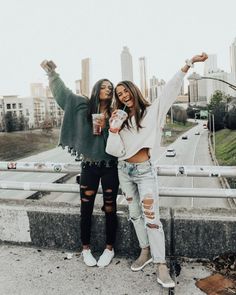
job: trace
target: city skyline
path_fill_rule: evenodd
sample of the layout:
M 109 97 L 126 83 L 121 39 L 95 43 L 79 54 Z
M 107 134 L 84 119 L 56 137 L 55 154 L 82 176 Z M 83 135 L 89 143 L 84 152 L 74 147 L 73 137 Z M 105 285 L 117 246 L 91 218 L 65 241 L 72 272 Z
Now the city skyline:
M 102 0 L 98 2 L 93 0 L 49 1 L 43 0 L 37 3 L 29 0 L 10 0 L 2 4 L 2 16 L 0 20 L 1 29 L 0 66 L 0 95 L 13 95 L 28 96 L 30 92 L 30 83 L 47 83 L 47 77 L 39 65 L 43 59 L 53 59 L 58 67 L 58 71 L 66 85 L 73 90 L 75 89 L 75 81 L 81 79 L 81 59 L 91 58 L 91 86 L 100 78 L 108 78 L 115 84 L 121 80 L 120 54 L 123 47 L 127 46 L 132 54 L 134 78 L 134 82 L 139 86 L 139 58 L 145 55 L 147 62 L 147 77 L 148 81 L 154 74 L 158 79 L 169 80 L 175 72 L 183 66 L 185 59 L 204 51 L 210 54 L 216 54 L 219 68 L 230 73 L 230 47 L 234 41 L 236 36 L 234 11 L 236 7 L 236 1 L 228 0 L 224 3 L 199 0 L 197 4 L 191 0 L 184 0 L 180 2 L 152 0 L 148 2 L 141 0 L 120 0 L 119 5 L 114 1 Z M 194 71 L 203 73 L 203 65 L 196 65 Z M 189 6 L 194 6 L 190 13 Z

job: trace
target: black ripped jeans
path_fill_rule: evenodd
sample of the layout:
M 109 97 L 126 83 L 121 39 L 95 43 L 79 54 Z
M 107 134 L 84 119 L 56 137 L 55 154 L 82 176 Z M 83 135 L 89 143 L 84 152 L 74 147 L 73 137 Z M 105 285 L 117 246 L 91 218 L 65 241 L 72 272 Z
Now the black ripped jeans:
M 116 201 L 118 190 L 119 184 L 117 167 L 116 163 L 112 163 L 107 168 L 105 163 L 100 163 L 100 166 L 93 163 L 86 162 L 82 162 L 82 169 L 80 179 L 80 186 L 81 208 L 81 240 L 83 245 L 90 245 L 91 227 L 91 221 L 94 205 L 95 199 L 99 185 L 100 179 L 103 191 L 103 204 L 102 209 L 105 213 L 106 223 L 106 244 L 113 245 L 115 242 L 117 226 Z

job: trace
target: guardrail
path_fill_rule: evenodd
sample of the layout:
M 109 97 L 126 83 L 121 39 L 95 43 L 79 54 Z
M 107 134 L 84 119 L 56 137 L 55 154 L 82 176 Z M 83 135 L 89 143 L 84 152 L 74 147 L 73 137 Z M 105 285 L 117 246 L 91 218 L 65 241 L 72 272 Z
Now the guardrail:
M 162 176 L 189 177 L 195 176 L 198 177 L 236 177 L 236 166 L 208 166 L 200 165 L 196 166 L 170 165 L 157 165 L 157 175 Z M 56 173 L 66 173 L 71 174 L 80 173 L 81 168 L 80 164 L 41 162 L 0 162 L 0 171 L 17 172 L 33 172 Z M 214 198 L 225 198 L 232 199 L 236 198 L 236 189 L 221 189 L 199 188 L 195 188 L 161 187 L 159 190 L 160 196 L 170 197 L 177 196 L 183 197 Z M 0 189 L 9 190 L 19 190 L 49 192 L 79 192 L 80 190 L 79 185 L 69 184 L 39 183 L 30 182 L 0 181 Z
M 172 188 L 164 187 L 160 187 L 159 192 L 160 196 L 171 197 L 175 196 L 183 197 L 214 198 L 236 198 L 236 189 L 219 189 L 197 188 L 186 188 L 170 187 Z M 21 190 L 30 191 L 65 192 L 70 192 L 72 193 L 81 191 L 78 185 L 70 184 L 60 184 L 25 182 L 1 181 L 0 182 L 0 189 L 9 190 Z M 103 192 L 99 188 L 99 193 Z
M 156 165 L 158 176 L 185 176 L 208 177 L 236 177 L 236 166 L 220 166 L 188 165 Z M 17 172 L 34 172 L 57 173 L 80 173 L 81 169 L 80 164 L 62 163 L 40 162 L 0 162 L 0 171 Z

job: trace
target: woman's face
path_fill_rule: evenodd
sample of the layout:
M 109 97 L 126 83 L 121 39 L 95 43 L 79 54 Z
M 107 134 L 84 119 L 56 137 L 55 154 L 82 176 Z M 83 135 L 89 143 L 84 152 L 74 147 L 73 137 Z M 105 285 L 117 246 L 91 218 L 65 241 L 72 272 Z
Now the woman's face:
M 128 89 L 124 86 L 122 85 L 120 85 L 116 87 L 116 93 L 121 103 L 125 104 L 126 106 L 130 108 L 134 107 L 134 99 L 132 95 Z
M 111 83 L 108 81 L 103 81 L 100 88 L 100 95 L 99 93 L 100 100 L 104 100 L 111 99 L 113 95 L 112 92 L 113 88 Z

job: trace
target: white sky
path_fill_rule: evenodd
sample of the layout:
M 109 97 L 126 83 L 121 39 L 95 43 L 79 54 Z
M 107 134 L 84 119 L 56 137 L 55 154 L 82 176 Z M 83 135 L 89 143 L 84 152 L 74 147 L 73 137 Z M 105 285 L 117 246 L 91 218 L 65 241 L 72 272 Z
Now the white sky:
M 134 75 L 135 82 L 139 85 L 138 57 L 143 56 L 147 57 L 148 78 L 154 75 L 167 81 L 184 63 L 185 59 L 204 51 L 210 54 L 218 54 L 218 67 L 226 71 L 230 71 L 229 54 L 229 48 L 236 36 L 236 0 L 124 0 L 10 0 L 0 0 L 1 15 L 0 22 L 0 95 L 15 94 L 26 96 L 30 95 L 30 83 L 39 82 L 47 83 L 45 75 L 39 64 L 44 59 L 53 59 L 58 66 L 58 71 L 68 87 L 74 90 L 75 86 L 74 81 L 81 78 L 81 59 L 87 57 L 92 58 L 92 84 L 98 79 L 106 77 L 117 83 L 121 78 L 120 56 L 123 46 L 128 46 L 133 57 Z M 195 70 L 201 73 L 203 69 L 202 65 L 196 65 Z

